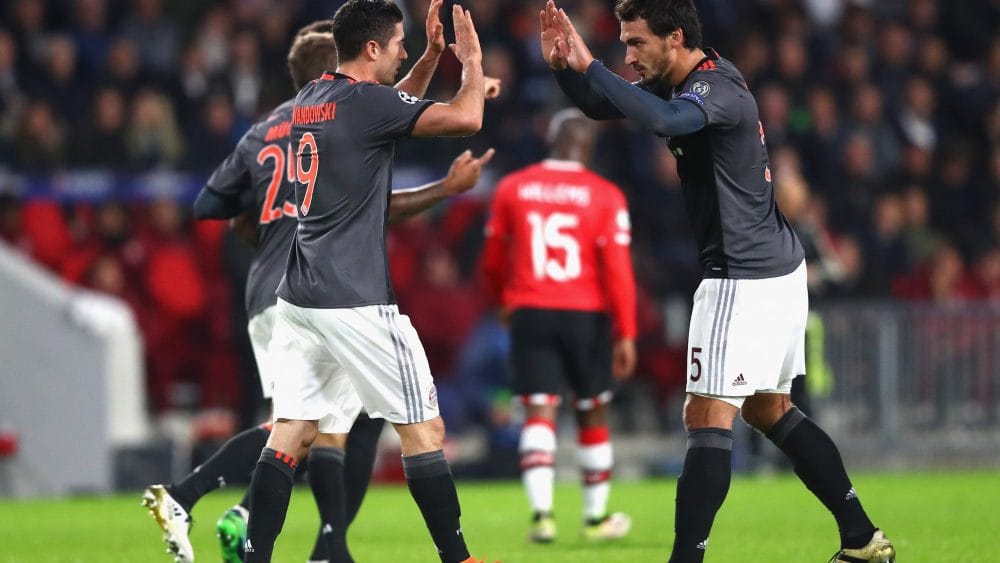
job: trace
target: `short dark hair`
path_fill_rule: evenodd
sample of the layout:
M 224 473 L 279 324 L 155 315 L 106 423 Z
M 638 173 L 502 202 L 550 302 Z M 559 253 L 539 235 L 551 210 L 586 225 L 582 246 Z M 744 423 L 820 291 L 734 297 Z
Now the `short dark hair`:
M 321 20 L 318 20 L 304 26 L 297 31 L 296 37 L 302 36 L 308 33 L 332 33 L 332 20 L 328 19 Z
M 676 30 L 682 30 L 684 37 L 684 47 L 691 49 L 700 48 L 702 41 L 701 26 L 697 11 L 692 0 L 618 0 L 615 9 L 615 14 L 618 20 L 630 22 L 640 18 L 645 19 L 651 31 L 657 36 L 664 37 Z
M 403 14 L 396 4 L 390 0 L 350 0 L 337 10 L 333 18 L 332 30 L 337 49 L 343 61 L 353 60 L 360 55 L 368 41 L 374 40 L 384 48 L 395 31 L 395 25 L 403 20 Z
M 331 33 L 324 33 L 309 32 L 296 36 L 290 49 L 287 60 L 287 64 L 296 90 L 300 89 L 309 82 L 320 77 L 324 71 L 336 69 L 338 61 L 337 50 Z

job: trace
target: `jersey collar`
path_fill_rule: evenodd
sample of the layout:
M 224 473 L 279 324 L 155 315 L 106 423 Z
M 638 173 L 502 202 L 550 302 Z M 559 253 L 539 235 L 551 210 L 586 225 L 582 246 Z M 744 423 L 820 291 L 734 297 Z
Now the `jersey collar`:
M 321 75 L 320 80 L 327 81 L 332 81 L 337 79 L 348 80 L 351 84 L 359 82 L 357 80 L 347 75 L 338 72 L 332 71 L 326 71 Z
M 679 91 L 682 86 L 687 82 L 691 75 L 698 71 L 707 70 L 712 70 L 716 68 L 716 63 L 720 58 L 717 52 L 711 47 L 704 48 L 705 55 L 694 67 L 673 89 L 675 94 Z
M 577 161 L 556 159 L 544 159 L 541 164 L 544 168 L 553 170 L 566 171 L 578 171 L 586 169 L 583 164 Z

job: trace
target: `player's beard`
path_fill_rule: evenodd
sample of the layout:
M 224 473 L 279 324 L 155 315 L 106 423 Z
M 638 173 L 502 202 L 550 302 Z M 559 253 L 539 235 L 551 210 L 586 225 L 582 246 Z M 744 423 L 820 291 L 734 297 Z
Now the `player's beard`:
M 664 97 L 668 94 L 672 86 L 663 76 L 644 77 L 640 79 L 640 83 L 644 89 L 655 94 Z

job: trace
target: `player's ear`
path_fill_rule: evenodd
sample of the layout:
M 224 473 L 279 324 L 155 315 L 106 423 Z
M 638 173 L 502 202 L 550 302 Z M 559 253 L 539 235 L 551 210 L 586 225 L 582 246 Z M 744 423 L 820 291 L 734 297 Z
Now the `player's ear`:
M 376 60 L 381 50 L 381 47 L 377 41 L 373 40 L 369 40 L 365 46 L 365 51 L 370 60 Z
M 669 34 L 668 39 L 671 43 L 671 47 L 675 48 L 679 48 L 683 46 L 684 42 L 683 30 L 679 29 L 675 29 Z

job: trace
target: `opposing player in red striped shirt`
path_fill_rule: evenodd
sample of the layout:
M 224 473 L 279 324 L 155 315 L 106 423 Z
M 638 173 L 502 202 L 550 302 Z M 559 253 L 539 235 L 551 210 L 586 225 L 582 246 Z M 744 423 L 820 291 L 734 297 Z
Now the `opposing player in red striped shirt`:
M 572 392 L 579 431 L 578 458 L 583 478 L 585 537 L 596 540 L 620 538 L 628 533 L 632 522 L 625 513 L 607 513 L 613 458 L 606 413 L 616 379 L 627 379 L 634 369 L 636 324 L 635 287 L 630 252 L 630 222 L 625 199 L 618 187 L 586 168 L 595 142 L 595 126 L 576 109 L 558 112 L 549 126 L 550 158 L 504 177 L 496 190 L 487 227 L 482 267 L 487 286 L 509 314 L 514 391 L 526 405 L 527 417 L 519 442 L 523 482 L 534 515 L 529 540 L 550 543 L 557 535 L 552 511 L 557 409 L 566 386 Z

